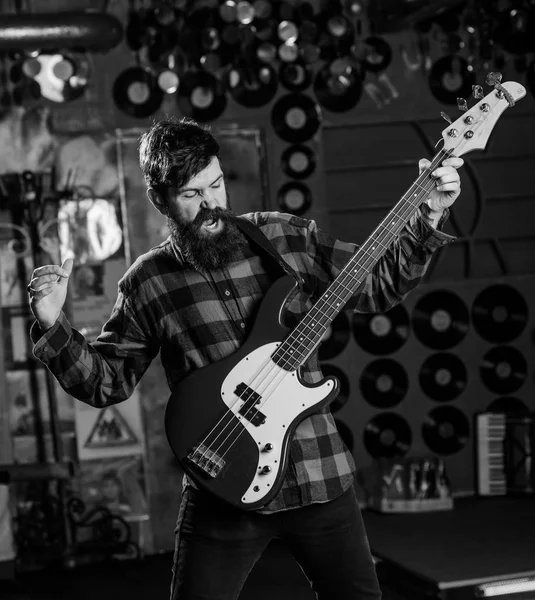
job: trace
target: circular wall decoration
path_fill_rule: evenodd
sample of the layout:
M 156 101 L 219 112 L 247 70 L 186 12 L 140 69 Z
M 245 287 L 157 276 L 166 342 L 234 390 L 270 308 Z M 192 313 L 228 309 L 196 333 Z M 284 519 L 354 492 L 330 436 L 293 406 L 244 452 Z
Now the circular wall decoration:
M 364 350 L 375 355 L 383 355 L 392 353 L 400 349 L 405 343 L 409 336 L 409 317 L 405 308 L 400 304 L 385 313 L 373 314 L 353 313 L 352 324 L 353 333 L 356 343 Z
M 236 67 L 230 70 L 228 77 L 228 86 L 230 94 L 237 103 L 248 108 L 253 108 L 267 105 L 275 97 L 278 87 L 278 80 L 277 75 L 271 66 L 260 62 L 252 68 L 242 68 Z
M 445 104 L 456 105 L 458 97 L 465 98 L 470 96 L 472 92 L 472 87 L 476 82 L 475 76 L 474 72 L 468 70 L 468 64 L 465 59 L 457 55 L 452 55 L 441 58 L 435 62 L 431 69 L 429 77 L 429 84 L 431 92 L 436 99 Z
M 364 429 L 363 438 L 364 444 L 369 454 L 374 458 L 387 457 L 399 457 L 405 455 L 410 448 L 412 441 L 412 433 L 409 425 L 405 419 L 395 413 L 389 412 L 384 412 L 373 417 L 366 425 Z
M 401 364 L 391 359 L 379 359 L 368 364 L 362 373 L 360 380 L 360 388 L 363 396 L 370 405 L 380 408 L 390 408 L 400 403 L 404 398 L 408 390 L 409 382 L 407 372 Z
M 277 195 L 278 205 L 281 211 L 299 216 L 305 213 L 310 209 L 312 202 L 312 195 L 309 188 L 304 184 L 300 182 L 288 182 L 280 187 Z
M 301 143 L 311 139 L 315 135 L 319 128 L 321 123 L 321 113 L 317 104 L 309 97 L 303 94 L 295 93 L 283 96 L 274 104 L 271 114 L 271 119 L 272 125 L 277 136 L 286 141 L 292 143 Z
M 291 92 L 301 92 L 310 86 L 312 79 L 312 67 L 302 60 L 298 60 L 293 62 L 288 62 L 282 63 L 279 69 L 279 78 L 282 85 Z
M 300 144 L 294 144 L 285 149 L 281 157 L 281 168 L 286 175 L 294 179 L 303 179 L 312 175 L 316 167 L 316 157 L 314 151 L 308 146 Z
M 348 317 L 345 312 L 341 312 L 334 319 L 324 335 L 318 348 L 318 356 L 320 361 L 332 359 L 341 353 L 347 345 L 350 337 L 350 330 Z
M 485 340 L 489 342 L 503 344 L 511 342 L 519 336 L 525 328 L 528 318 L 528 305 L 522 295 L 514 287 L 504 284 L 497 284 L 489 287 L 478 294 L 474 301 L 472 308 L 472 320 L 477 333 Z
M 489 350 L 484 356 L 480 368 L 480 375 L 482 380 L 489 390 L 495 393 L 502 394 L 507 394 L 515 392 L 522 386 L 526 379 L 527 373 L 527 362 L 523 354 L 516 348 L 509 346 L 499 346 Z
M 437 290 L 431 292 L 420 299 L 414 307 L 412 320 L 415 335 L 427 347 L 439 350 L 451 348 L 459 344 L 465 337 L 469 329 L 469 311 L 465 304 L 455 293 L 445 290 Z
M 227 99 L 223 83 L 212 74 L 207 72 L 199 71 L 189 71 L 184 74 L 180 81 L 177 98 L 177 103 L 180 110 L 183 114 L 192 118 L 200 122 L 212 121 L 218 118 L 225 111 L 227 104 Z
M 501 397 L 491 402 L 487 407 L 487 411 L 492 412 L 496 412 L 508 414 L 516 414 L 529 412 L 527 405 L 521 400 L 515 397 Z
M 325 377 L 332 376 L 336 377 L 340 383 L 340 391 L 336 399 L 329 404 L 330 411 L 333 415 L 340 410 L 345 405 L 349 399 L 350 391 L 350 384 L 348 376 L 338 367 L 332 364 L 322 363 L 320 366 L 322 372 Z
M 425 394 L 434 400 L 442 402 L 447 402 L 455 399 L 465 390 L 467 383 L 467 370 L 464 364 L 459 357 L 450 353 L 439 353 L 430 356 L 425 360 L 420 371 L 419 378 L 420 385 Z
M 113 96 L 116 106 L 123 112 L 135 118 L 145 118 L 155 113 L 160 107 L 163 100 L 163 92 L 158 84 L 157 79 L 153 73 L 140 67 L 131 67 L 119 74 L 114 83 L 113 88 Z
M 325 108 L 333 112 L 344 112 L 349 110 L 356 106 L 362 95 L 363 87 L 362 80 L 359 73 L 354 68 L 348 67 L 338 72 L 336 65 L 328 64 L 318 71 L 314 81 L 314 93 L 320 104 Z
M 426 417 L 422 425 L 422 436 L 427 446 L 435 453 L 441 455 L 449 455 L 457 453 L 465 447 L 468 442 L 470 431 L 470 425 L 468 419 L 460 409 L 450 406 L 440 406 L 430 411 Z
M 342 440 L 349 450 L 351 452 L 353 452 L 354 446 L 354 438 L 353 434 L 351 430 L 344 422 L 339 419 L 335 419 L 335 423 L 338 431 Z

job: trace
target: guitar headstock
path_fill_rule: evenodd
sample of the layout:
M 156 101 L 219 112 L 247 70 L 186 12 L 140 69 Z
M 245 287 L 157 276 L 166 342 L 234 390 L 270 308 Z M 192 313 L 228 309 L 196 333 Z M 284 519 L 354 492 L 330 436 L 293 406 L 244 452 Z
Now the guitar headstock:
M 472 108 L 468 109 L 465 101 L 459 98 L 459 107 L 466 112 L 443 131 L 444 149 L 451 150 L 452 155 L 461 156 L 473 150 L 484 149 L 495 125 L 502 113 L 509 107 L 526 95 L 526 89 L 519 83 L 511 81 L 500 83 L 501 75 L 492 73 L 487 77 L 487 82 L 495 87 L 492 91 L 482 98 L 482 87 L 478 86 L 473 86 L 475 98 L 481 98 Z

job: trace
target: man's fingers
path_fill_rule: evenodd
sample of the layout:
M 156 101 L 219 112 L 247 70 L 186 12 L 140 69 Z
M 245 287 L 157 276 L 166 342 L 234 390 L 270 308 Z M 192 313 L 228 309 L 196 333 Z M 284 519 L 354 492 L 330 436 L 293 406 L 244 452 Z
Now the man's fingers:
M 45 284 L 54 283 L 58 281 L 58 277 L 55 273 L 51 275 L 45 275 L 38 277 L 33 278 L 30 282 L 29 287 L 36 289 Z
M 54 274 L 61 277 L 68 277 L 70 273 L 58 265 L 46 265 L 41 267 L 36 268 L 33 273 L 34 278 L 40 277 L 46 275 Z M 72 263 L 71 268 L 72 270 Z
M 425 169 L 429 168 L 429 167 L 431 163 L 429 160 L 425 159 L 420 159 L 418 164 L 419 170 L 420 175 Z
M 46 284 L 38 288 L 34 288 L 28 285 L 28 292 L 31 294 L 32 298 L 40 299 L 46 296 L 52 292 L 55 287 L 51 284 Z

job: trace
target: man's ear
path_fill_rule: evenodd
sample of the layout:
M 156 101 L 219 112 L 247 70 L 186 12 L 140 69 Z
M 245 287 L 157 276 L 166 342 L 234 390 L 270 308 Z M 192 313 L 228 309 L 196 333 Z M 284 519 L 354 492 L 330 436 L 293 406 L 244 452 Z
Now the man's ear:
M 162 215 L 167 216 L 168 212 L 167 204 L 163 195 L 151 188 L 147 189 L 147 195 L 151 203 Z

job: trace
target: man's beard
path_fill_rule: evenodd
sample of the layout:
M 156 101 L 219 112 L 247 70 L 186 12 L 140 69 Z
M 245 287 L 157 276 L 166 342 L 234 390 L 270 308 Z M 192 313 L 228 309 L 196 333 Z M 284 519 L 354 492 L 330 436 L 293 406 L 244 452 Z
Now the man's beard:
M 167 217 L 167 224 L 169 228 L 172 241 L 180 250 L 186 263 L 198 271 L 222 268 L 242 255 L 241 250 L 249 243 L 236 223 L 236 216 L 229 208 L 218 208 L 212 210 L 206 209 L 200 210 L 193 222 L 187 223 L 169 215 Z M 202 232 L 203 223 L 212 217 L 221 220 L 223 224 L 222 230 L 216 233 Z

